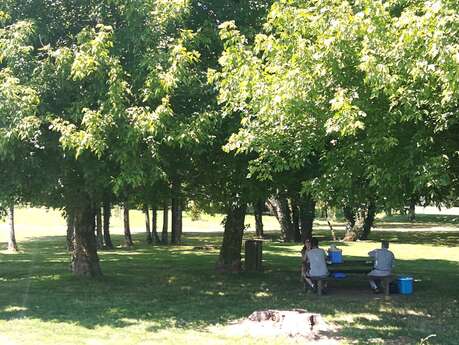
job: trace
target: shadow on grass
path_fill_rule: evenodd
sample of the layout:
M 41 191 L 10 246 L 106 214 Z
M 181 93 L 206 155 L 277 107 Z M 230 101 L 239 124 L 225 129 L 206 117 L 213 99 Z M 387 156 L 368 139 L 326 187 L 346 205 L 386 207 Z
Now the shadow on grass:
M 120 248 L 100 252 L 101 263 L 105 276 L 99 279 L 77 279 L 70 274 L 64 237 L 50 237 L 20 243 L 23 252 L 16 254 L 0 254 L 0 320 L 10 320 L 26 318 L 73 323 L 92 329 L 99 326 L 119 328 L 128 327 L 141 321 L 147 323 L 147 330 L 153 332 L 172 327 L 184 329 L 204 330 L 209 326 L 245 317 L 255 310 L 303 308 L 333 318 L 341 328 L 340 334 L 353 340 L 358 344 L 367 344 L 369 339 L 383 338 L 404 339 L 404 344 L 414 343 L 430 332 L 438 332 L 444 325 L 435 318 L 451 323 L 457 322 L 458 313 L 456 287 L 459 282 L 458 263 L 445 260 L 421 260 L 399 261 L 397 267 L 400 272 L 412 274 L 415 278 L 415 294 L 411 296 L 394 295 L 390 301 L 370 294 L 365 276 L 357 276 L 344 281 L 330 282 L 330 294 L 321 298 L 303 293 L 298 273 L 298 252 L 300 245 L 266 241 L 264 245 L 265 273 L 219 274 L 213 272 L 219 249 L 204 250 L 194 247 L 208 245 L 218 248 L 222 233 L 187 233 L 183 246 L 149 246 L 142 244 L 145 234 L 136 234 L 134 238 L 137 245 L 132 249 Z M 452 344 L 456 330 L 452 329 L 446 334 L 438 337 L 442 344 Z M 113 236 L 114 243 L 122 243 L 122 236 Z M 320 234 L 325 244 L 328 238 L 326 234 Z

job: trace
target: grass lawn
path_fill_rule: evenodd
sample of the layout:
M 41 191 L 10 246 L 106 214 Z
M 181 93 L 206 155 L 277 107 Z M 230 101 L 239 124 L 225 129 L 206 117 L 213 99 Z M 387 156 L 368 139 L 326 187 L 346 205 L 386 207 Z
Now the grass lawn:
M 368 251 L 379 246 L 378 242 L 382 237 L 391 240 L 391 248 L 397 259 L 396 273 L 413 275 L 415 293 L 410 296 L 394 295 L 388 300 L 370 293 L 363 276 L 330 283 L 330 293 L 320 298 L 303 292 L 298 273 L 300 245 L 279 243 L 276 232 L 269 232 L 270 240 L 264 243 L 263 251 L 265 272 L 255 274 L 217 274 L 214 269 L 221 237 L 220 217 L 206 216 L 197 223 L 185 218 L 184 244 L 180 246 L 149 246 L 144 243 L 141 213 L 133 213 L 135 248 L 128 250 L 120 246 L 114 250 L 99 252 L 104 278 L 96 280 L 74 278 L 69 271 L 69 256 L 65 249 L 64 223 L 57 213 L 40 210 L 18 210 L 17 217 L 20 254 L 7 254 L 4 236 L 0 238 L 0 345 L 21 344 L 86 344 L 90 345 L 133 344 L 257 344 L 267 341 L 271 344 L 294 344 L 298 340 L 281 337 L 267 340 L 245 337 L 234 337 L 226 332 L 224 325 L 230 321 L 246 317 L 254 310 L 273 308 L 280 309 L 302 308 L 322 314 L 326 320 L 340 327 L 335 337 L 343 344 L 459 344 L 459 248 L 459 232 L 457 219 L 431 216 L 419 219 L 415 224 L 405 224 L 403 219 L 395 217 L 380 220 L 369 241 L 339 244 L 345 257 L 366 257 Z M 329 232 L 319 221 L 317 234 L 324 248 L 329 244 Z M 122 244 L 120 220 L 114 217 L 114 243 Z M 266 227 L 272 231 L 277 225 L 270 217 Z M 215 249 L 203 250 L 203 245 L 215 245 Z M 0 229 L 4 234 L 5 226 L 0 224 Z M 254 235 L 250 232 L 244 235 L 248 238 Z

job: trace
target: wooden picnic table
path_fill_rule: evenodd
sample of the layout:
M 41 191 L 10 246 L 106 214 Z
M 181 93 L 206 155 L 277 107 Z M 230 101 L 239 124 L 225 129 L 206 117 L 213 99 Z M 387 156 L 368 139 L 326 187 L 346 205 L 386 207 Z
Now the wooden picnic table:
M 367 274 L 373 269 L 374 261 L 370 259 L 347 259 L 349 260 L 344 259 L 343 263 L 327 263 L 327 268 L 330 273 L 340 272 L 345 273 L 354 273 Z

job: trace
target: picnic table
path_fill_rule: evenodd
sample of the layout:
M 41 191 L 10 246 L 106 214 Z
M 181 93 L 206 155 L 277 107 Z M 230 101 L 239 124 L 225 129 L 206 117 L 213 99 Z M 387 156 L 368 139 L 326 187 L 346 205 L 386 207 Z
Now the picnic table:
M 330 273 L 335 273 L 339 272 L 346 273 L 367 274 L 373 269 L 374 261 L 370 259 L 347 259 L 340 263 L 327 263 L 327 268 Z
M 364 274 L 366 275 L 372 271 L 374 266 L 374 261 L 371 257 L 366 259 L 346 259 L 341 263 L 335 263 L 327 262 L 327 266 L 328 270 L 333 278 L 333 273 L 360 274 Z M 385 277 L 373 277 L 373 278 L 382 280 L 384 292 L 387 297 L 389 294 L 389 284 L 392 279 L 392 276 Z M 329 279 L 329 277 L 324 277 L 318 280 L 318 294 L 321 295 L 322 294 L 323 282 L 322 280 Z

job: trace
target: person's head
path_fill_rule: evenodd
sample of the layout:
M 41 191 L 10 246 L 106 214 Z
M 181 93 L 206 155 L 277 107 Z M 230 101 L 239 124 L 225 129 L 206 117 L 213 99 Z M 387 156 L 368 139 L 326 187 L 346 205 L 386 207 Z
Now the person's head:
M 384 239 L 381 243 L 381 247 L 387 249 L 389 248 L 389 241 L 385 240 Z
M 319 244 L 319 243 L 318 239 L 314 237 L 315 238 L 312 238 L 311 242 L 312 248 L 317 248 Z
M 304 247 L 308 249 L 309 249 L 313 246 L 311 244 L 311 240 L 310 238 L 306 238 L 304 241 Z

